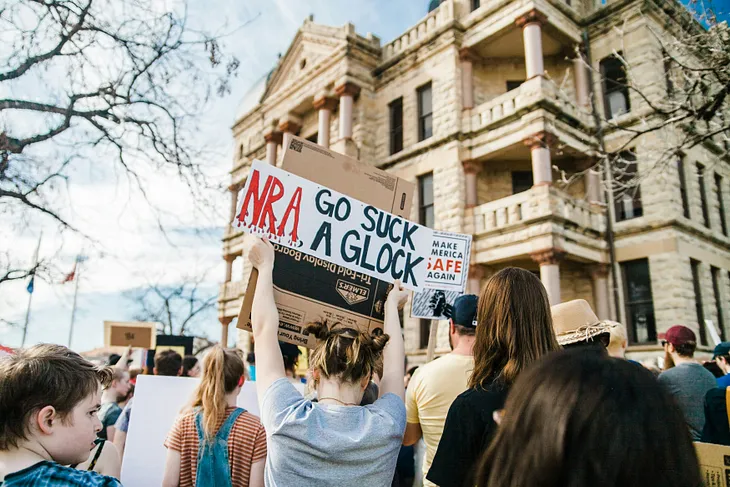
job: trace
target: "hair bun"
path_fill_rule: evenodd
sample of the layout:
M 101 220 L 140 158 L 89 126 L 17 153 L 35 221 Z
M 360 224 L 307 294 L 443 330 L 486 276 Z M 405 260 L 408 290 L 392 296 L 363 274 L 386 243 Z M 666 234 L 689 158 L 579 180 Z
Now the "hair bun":
M 314 335 L 316 339 L 324 341 L 328 339 L 331 335 L 329 327 L 326 321 L 317 321 L 309 324 L 305 326 L 304 333 Z
M 361 334 L 361 345 L 365 346 L 370 349 L 371 352 L 376 355 L 380 354 L 389 340 L 390 336 L 381 332 L 380 334 L 375 334 L 371 335 Z

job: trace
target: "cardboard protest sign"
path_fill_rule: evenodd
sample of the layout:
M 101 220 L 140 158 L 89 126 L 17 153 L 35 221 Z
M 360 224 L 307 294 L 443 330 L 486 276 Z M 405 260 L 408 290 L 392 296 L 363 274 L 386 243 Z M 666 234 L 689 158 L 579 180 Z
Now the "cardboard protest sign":
M 233 224 L 248 233 L 265 236 L 274 242 L 366 275 L 391 282 L 399 278 L 405 287 L 414 290 L 423 289 L 427 271 L 426 256 L 430 255 L 434 234 L 433 230 L 402 218 L 260 161 L 254 161 Z
M 730 487 L 730 447 L 726 446 L 706 443 L 695 442 L 694 444 L 700 466 L 700 470 L 703 481 L 703 485 L 707 487 Z
M 315 341 L 314 337 L 303 332 L 306 324 L 319 320 L 326 320 L 331 323 L 339 322 L 348 326 L 367 332 L 383 327 L 385 299 L 392 285 L 346 268 L 280 245 L 274 244 L 276 254 L 273 275 L 275 301 L 279 312 L 279 340 L 314 349 Z M 250 312 L 253 300 L 253 292 L 245 294 L 239 321 L 250 331 Z M 308 299 L 296 299 L 305 295 Z M 309 265 L 298 265 L 303 262 Z M 249 288 L 253 285 L 249 280 Z
M 425 287 L 438 290 L 464 292 L 467 284 L 472 235 L 435 231 L 427 265 L 427 273 L 424 282 Z
M 126 441 L 121 474 L 121 481 L 125 487 L 145 487 L 162 485 L 167 450 L 164 446 L 164 441 L 180 412 L 188 403 L 199 382 L 197 378 L 138 375 L 136 384 L 133 407 Z M 255 382 L 245 381 L 237 400 L 237 405 L 260 417 Z
M 463 293 L 456 291 L 452 291 L 432 289 L 427 289 L 421 292 L 413 294 L 411 306 L 411 317 L 438 320 L 446 320 L 451 318 L 452 314 L 453 305 L 457 297 L 461 296 Z
M 104 343 L 106 347 L 113 346 L 131 346 L 135 348 L 142 348 L 151 349 L 155 348 L 156 342 L 156 323 L 150 322 L 120 322 L 104 321 Z
M 275 244 L 276 262 L 273 278 L 275 300 L 280 316 L 279 340 L 313 348 L 316 340 L 303 333 L 304 326 L 311 321 L 325 318 L 346 323 L 366 331 L 381 327 L 384 316 L 382 306 L 389 287 L 388 283 L 363 275 L 340 266 L 324 265 L 321 259 L 301 258 L 306 255 Z M 282 168 L 294 174 L 367 203 L 396 215 L 405 217 L 410 214 L 415 188 L 413 183 L 400 179 L 371 165 L 363 163 L 297 137 L 292 137 L 285 150 L 282 161 Z M 249 280 L 237 323 L 238 328 L 251 331 L 250 316 L 252 301 L 255 293 L 257 273 L 254 268 Z

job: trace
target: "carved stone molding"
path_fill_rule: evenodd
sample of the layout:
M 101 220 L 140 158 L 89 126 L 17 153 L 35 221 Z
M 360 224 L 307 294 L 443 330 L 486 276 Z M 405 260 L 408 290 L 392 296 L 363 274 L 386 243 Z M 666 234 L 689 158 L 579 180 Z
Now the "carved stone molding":
M 540 251 L 531 253 L 530 258 L 541 266 L 546 265 L 557 265 L 563 260 L 565 256 L 565 252 L 563 250 L 556 248 L 552 248 Z
M 534 9 L 518 17 L 515 21 L 515 25 L 520 28 L 532 23 L 536 23 L 542 26 L 547 22 L 547 16 L 535 9 Z

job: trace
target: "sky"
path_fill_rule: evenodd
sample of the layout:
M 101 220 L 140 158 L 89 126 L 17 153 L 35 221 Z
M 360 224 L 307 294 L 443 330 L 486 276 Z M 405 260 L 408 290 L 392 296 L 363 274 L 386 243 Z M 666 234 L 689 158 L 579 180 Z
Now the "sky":
M 66 190 L 73 222 L 96 240 L 94 244 L 68 233 L 61 239 L 56 236 L 54 228 L 46 228 L 41 240 L 40 257 L 52 258 L 62 272 L 71 272 L 76 254 L 88 255 L 79 272 L 77 306 L 70 348 L 81 352 L 103 346 L 103 321 L 131 321 L 138 309 L 127 296 L 150 283 L 174 285 L 188 276 L 205 277 L 200 291 L 217 294 L 225 272 L 221 242 L 229 207 L 229 196 L 224 193 L 213 193 L 215 212 L 198 213 L 187 189 L 168 175 L 149 172 L 143 176 L 155 191 L 149 196 L 162 213 L 155 215 L 127 180 L 101 170 L 91 162 L 78 167 Z M 316 23 L 338 26 L 351 21 L 359 34 L 374 33 L 385 43 L 399 35 L 427 13 L 427 1 L 400 1 L 368 0 L 354 3 L 332 0 L 188 0 L 188 18 L 192 27 L 202 27 L 225 34 L 224 46 L 242 62 L 231 88 L 231 93 L 210 103 L 200 119 L 200 143 L 217 155 L 208 162 L 209 176 L 228 185 L 232 159 L 232 138 L 230 130 L 240 103 L 250 88 L 275 65 L 279 54 L 285 52 L 305 18 L 312 14 Z M 74 283 L 47 283 L 36 280 L 29 316 L 26 345 L 42 342 L 69 343 Z M 26 291 L 27 281 L 16 281 L 0 289 L 0 319 L 12 324 L 0 322 L 0 345 L 19 347 L 30 295 Z M 5 239 L 15 257 L 30 264 L 43 225 L 7 228 L 0 215 L 0 240 Z M 221 330 L 214 308 L 199 323 L 196 332 L 217 339 Z M 167 231 L 164 236 L 157 227 L 157 218 L 164 222 Z
M 149 196 L 161 214 L 154 214 L 128 181 L 118 175 L 101 170 L 92 162 L 78 166 L 66 190 L 70 204 L 68 210 L 76 224 L 97 241 L 92 247 L 83 239 L 67 233 L 61 241 L 52 229 L 30 224 L 21 228 L 4 225 L 0 214 L 0 243 L 5 238 L 15 257 L 30 263 L 41 232 L 45 230 L 40 249 L 41 257 L 52 258 L 63 272 L 70 272 L 76 255 L 82 253 L 89 256 L 80 271 L 77 309 L 71 347 L 80 352 L 103 345 L 103 321 L 132 321 L 137 309 L 127 296 L 151 282 L 174 286 L 188 276 L 204 278 L 200 290 L 216 294 L 224 276 L 221 243 L 229 207 L 229 196 L 224 192 L 210 194 L 215 212 L 199 212 L 185 187 L 168 174 L 150 171 L 143 175 L 154 190 Z M 339 26 L 351 21 L 362 36 L 371 31 L 385 44 L 404 32 L 426 14 L 428 0 L 362 0 L 358 2 L 335 0 L 188 0 L 190 25 L 225 33 L 224 46 L 242 62 L 229 94 L 212 101 L 200 118 L 199 143 L 215 155 L 207 163 L 209 175 L 222 184 L 228 184 L 233 152 L 230 127 L 248 90 L 274 66 L 279 54 L 285 53 L 303 20 L 312 14 L 316 23 Z M 36 281 L 28 326 L 26 344 L 49 342 L 68 344 L 74 288 L 74 283 L 61 284 Z M 25 282 L 17 281 L 0 289 L 0 345 L 19 346 L 29 297 Z M 217 339 L 220 332 L 216 309 L 212 309 L 200 322 L 195 332 Z M 713 0 L 713 6 L 727 14 L 729 0 Z M 158 218 L 164 222 L 167 232 L 163 235 L 157 227 Z

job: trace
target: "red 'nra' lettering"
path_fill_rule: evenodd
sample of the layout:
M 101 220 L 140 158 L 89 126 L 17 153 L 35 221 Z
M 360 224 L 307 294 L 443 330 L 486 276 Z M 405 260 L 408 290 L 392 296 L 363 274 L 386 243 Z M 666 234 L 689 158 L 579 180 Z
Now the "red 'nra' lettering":
M 294 221 L 292 230 L 290 234 L 292 242 L 296 242 L 298 238 L 297 231 L 298 231 L 299 217 L 302 195 L 302 188 L 298 186 L 288 205 L 281 222 L 277 235 L 281 237 L 284 233 L 289 216 L 292 211 L 294 214 Z
M 264 230 L 268 227 L 268 232 L 273 235 L 283 236 L 290 216 L 293 218 L 293 226 L 290 234 L 292 242 L 296 242 L 298 238 L 298 227 L 302 196 L 302 188 L 298 187 L 294 192 L 288 204 L 281 221 L 277 229 L 277 219 L 272 205 L 284 197 L 284 187 L 281 181 L 272 175 L 268 176 L 262 190 L 260 190 L 260 171 L 252 171 L 247 192 L 245 196 L 241 212 L 238 217 L 239 222 L 243 222 L 251 215 L 249 226 Z M 252 203 L 253 209 L 249 212 L 249 207 Z

